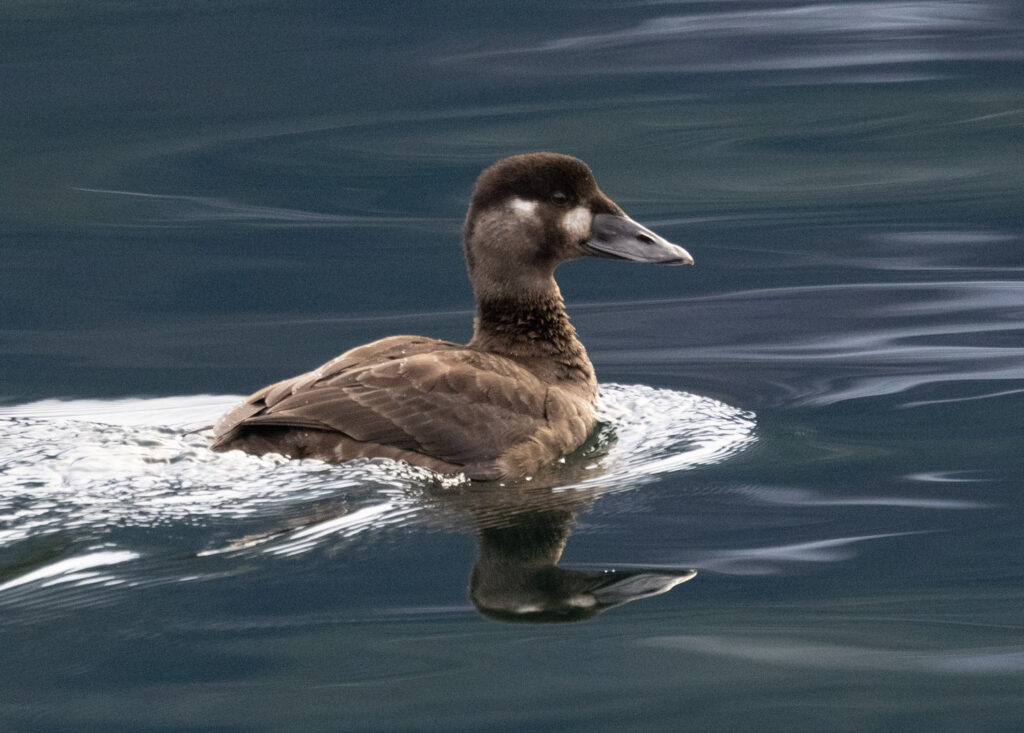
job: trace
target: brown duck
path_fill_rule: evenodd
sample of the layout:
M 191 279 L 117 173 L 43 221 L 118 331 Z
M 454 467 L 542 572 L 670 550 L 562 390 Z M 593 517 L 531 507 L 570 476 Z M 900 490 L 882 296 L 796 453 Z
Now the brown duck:
M 360 457 L 387 457 L 448 474 L 460 473 L 477 480 L 524 477 L 582 445 L 593 428 L 597 385 L 593 367 L 566 313 L 553 272 L 560 263 L 587 255 L 660 264 L 693 264 L 690 254 L 627 217 L 597 186 L 587 165 L 574 157 L 549 153 L 533 153 L 504 158 L 482 172 L 475 185 L 463 230 L 464 252 L 477 306 L 473 338 L 464 345 L 417 336 L 393 336 L 351 349 L 311 372 L 265 387 L 225 414 L 216 424 L 212 447 L 219 451 L 239 449 L 252 454 L 279 453 L 294 458 L 314 458 L 336 463 Z

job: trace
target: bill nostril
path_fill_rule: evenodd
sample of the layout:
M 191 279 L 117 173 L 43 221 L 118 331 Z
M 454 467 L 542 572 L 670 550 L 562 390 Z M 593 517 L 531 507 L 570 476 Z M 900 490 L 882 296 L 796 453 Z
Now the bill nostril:
M 654 240 L 651 237 L 644 233 L 641 232 L 636 234 L 636 239 L 646 244 L 654 244 Z

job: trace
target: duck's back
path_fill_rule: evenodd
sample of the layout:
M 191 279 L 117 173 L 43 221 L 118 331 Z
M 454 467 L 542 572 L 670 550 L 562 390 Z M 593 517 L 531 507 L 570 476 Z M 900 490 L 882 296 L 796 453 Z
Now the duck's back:
M 413 336 L 395 336 L 352 349 L 315 370 L 260 390 L 218 420 L 213 445 L 216 450 L 240 449 L 253 453 L 278 452 L 294 457 L 310 457 L 337 462 L 359 457 L 390 457 L 446 473 L 462 472 L 473 478 L 488 479 L 525 474 L 580 445 L 593 426 L 592 407 L 588 398 L 556 384 L 549 384 L 512 359 L 454 343 Z

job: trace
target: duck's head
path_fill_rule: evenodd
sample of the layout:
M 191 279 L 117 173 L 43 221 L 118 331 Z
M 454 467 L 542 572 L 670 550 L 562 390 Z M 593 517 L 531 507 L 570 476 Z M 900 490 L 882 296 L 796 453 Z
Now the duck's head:
M 475 285 L 486 282 L 491 289 L 505 286 L 522 291 L 529 280 L 550 278 L 558 263 L 586 256 L 603 257 L 658 264 L 693 264 L 693 259 L 686 250 L 669 242 L 627 216 L 620 207 L 599 189 L 588 166 L 575 157 L 551 153 L 530 153 L 502 159 L 482 172 L 475 184 L 464 228 L 464 248 L 470 276 Z

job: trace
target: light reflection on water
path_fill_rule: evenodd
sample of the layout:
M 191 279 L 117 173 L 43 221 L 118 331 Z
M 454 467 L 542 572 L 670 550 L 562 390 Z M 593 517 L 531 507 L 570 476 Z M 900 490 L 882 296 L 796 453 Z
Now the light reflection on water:
M 738 659 L 757 664 L 825 670 L 851 670 L 877 672 L 923 672 L 931 674 L 1003 674 L 1024 672 L 1024 651 L 1018 646 L 934 650 L 926 649 L 899 650 L 886 647 L 856 646 L 843 646 L 825 641 L 809 642 L 803 634 L 793 633 L 787 636 L 774 635 L 762 637 L 739 635 L 728 637 L 702 636 L 678 636 L 647 639 L 644 644 L 696 654 Z
M 898 82 L 946 75 L 943 71 L 893 71 L 866 73 L 864 67 L 888 66 L 900 69 L 937 62 L 993 59 L 1004 60 L 1023 57 L 1018 34 L 1006 26 L 1020 12 L 1013 4 L 1000 0 L 880 2 L 815 3 L 756 3 L 737 10 L 738 3 L 701 4 L 675 3 L 646 3 L 667 8 L 661 14 L 610 31 L 560 37 L 518 47 L 480 52 L 463 57 L 485 62 L 493 59 L 525 69 L 551 68 L 551 57 L 573 57 L 591 73 L 615 74 L 664 73 L 823 72 L 831 83 Z M 854 73 L 836 74 L 841 69 L 858 69 Z
M 918 394 L 929 386 L 947 389 L 961 382 L 970 393 L 958 392 L 954 400 L 983 399 L 990 395 L 1015 394 L 1016 390 L 993 389 L 993 385 L 1013 384 L 1024 378 L 1024 347 L 1019 346 L 1024 329 L 1018 315 L 1024 304 L 1024 283 L 1008 281 L 907 282 L 809 286 L 750 291 L 703 298 L 686 298 L 623 308 L 621 327 L 604 323 L 609 335 L 593 350 L 605 364 L 671 365 L 680 364 L 728 365 L 764 372 L 771 369 L 805 373 L 811 381 L 799 383 L 787 378 L 788 393 L 779 397 L 790 404 L 824 406 L 846 401 L 893 395 Z M 654 318 L 669 320 L 685 318 L 695 323 L 721 316 L 726 309 L 749 315 L 743 339 L 724 344 L 702 343 L 676 346 L 644 345 L 635 338 L 629 347 L 613 346 L 620 329 L 628 329 L 629 311 L 638 306 Z M 788 319 L 793 328 L 777 342 L 775 330 L 756 326 Z M 902 404 L 907 408 L 948 401 L 940 397 L 932 399 L 906 399 Z

